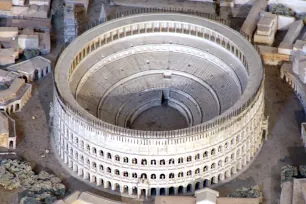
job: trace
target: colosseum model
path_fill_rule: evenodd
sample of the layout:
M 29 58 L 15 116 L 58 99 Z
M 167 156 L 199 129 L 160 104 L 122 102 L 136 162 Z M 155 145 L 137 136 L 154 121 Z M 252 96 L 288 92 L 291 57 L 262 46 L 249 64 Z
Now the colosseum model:
M 265 130 L 263 81 L 264 74 L 261 60 L 254 47 L 237 32 L 222 24 L 196 16 L 173 13 L 156 13 L 152 14 L 140 14 L 116 19 L 97 26 L 78 37 L 64 50 L 57 63 L 55 70 L 53 113 L 53 145 L 63 164 L 72 175 L 103 190 L 138 196 L 171 195 L 183 193 L 191 193 L 200 188 L 229 180 L 248 167 L 261 149 Z

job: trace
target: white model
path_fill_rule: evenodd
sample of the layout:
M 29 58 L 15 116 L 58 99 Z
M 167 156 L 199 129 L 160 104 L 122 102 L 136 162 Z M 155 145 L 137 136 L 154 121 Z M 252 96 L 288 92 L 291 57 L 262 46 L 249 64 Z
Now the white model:
M 122 194 L 140 196 L 167 195 L 192 192 L 205 186 L 228 180 L 247 167 L 261 149 L 266 120 L 264 116 L 263 69 L 260 57 L 250 43 L 238 33 L 226 26 L 204 18 L 188 15 L 172 13 L 156 13 L 130 16 L 110 21 L 91 29 L 74 40 L 62 53 L 55 68 L 54 99 L 52 111 L 53 121 L 53 145 L 63 164 L 76 177 L 98 186 L 102 189 L 109 189 Z M 181 129 L 162 131 L 153 131 L 133 129 L 133 123 L 144 112 L 161 105 L 165 98 L 168 105 L 178 111 L 186 121 L 187 126 Z

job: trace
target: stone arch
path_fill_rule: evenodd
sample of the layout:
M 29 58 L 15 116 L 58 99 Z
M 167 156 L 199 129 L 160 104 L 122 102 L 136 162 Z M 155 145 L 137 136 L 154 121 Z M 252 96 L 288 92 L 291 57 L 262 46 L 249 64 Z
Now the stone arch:
M 156 160 L 154 159 L 152 160 L 151 161 L 151 165 L 156 165 Z
M 216 165 L 214 162 L 211 166 L 211 169 L 215 169 Z
M 170 187 L 169 190 L 169 195 L 175 195 L 175 188 L 174 187 Z
M 221 144 L 218 148 L 218 153 L 222 153 L 222 147 Z
M 165 179 L 165 174 L 160 174 L 160 179 Z
M 135 158 L 132 159 L 132 164 L 137 164 L 137 159 Z
M 98 186 L 103 186 L 104 188 L 104 180 L 101 178 L 99 178 L 98 181 Z
M 116 168 L 114 172 L 116 176 L 117 174 L 119 176 L 120 175 L 120 171 L 117 169 Z
M 99 170 L 101 171 L 105 170 L 104 169 L 103 165 L 99 165 Z
M 101 149 L 99 152 L 99 156 L 103 157 L 104 155 L 104 153 Z
M 137 173 L 132 173 L 132 178 L 137 178 Z
M 196 182 L 195 186 L 195 190 L 197 190 L 201 189 L 201 182 L 199 181 L 197 182 Z
M 195 171 L 195 173 L 196 175 L 200 173 L 200 168 L 197 168 Z
M 95 154 L 96 154 L 96 148 L 94 146 L 92 149 L 92 153 Z
M 188 184 L 187 187 L 187 193 L 191 193 L 192 191 L 192 184 Z
M 207 179 L 205 179 L 203 183 L 203 187 L 208 187 L 210 185 L 210 181 Z
M 151 174 L 151 179 L 156 179 L 156 175 L 155 174 Z
M 91 181 L 89 182 L 93 183 L 97 183 L 97 179 L 95 175 L 92 175 L 91 177 Z
M 160 188 L 160 195 L 166 195 L 166 191 L 165 188 Z
M 200 154 L 196 154 L 195 156 L 195 160 L 199 160 L 200 158 Z
M 110 153 L 108 151 L 107 155 L 107 159 L 112 159 L 112 157 Z
M 128 157 L 124 157 L 123 159 L 124 163 L 128 163 Z
M 112 189 L 112 185 L 110 181 L 108 181 L 107 184 L 108 188 L 111 189 Z
M 140 191 L 140 196 L 143 198 L 147 197 L 146 196 L 146 190 L 144 189 L 140 189 L 141 193 Z
M 229 157 L 226 157 L 224 161 L 224 162 L 226 165 L 229 161 Z
M 172 158 L 170 159 L 169 160 L 169 166 L 171 164 L 175 164 L 175 160 Z
M 203 173 L 207 172 L 208 170 L 208 166 L 207 165 L 203 167 Z
M 211 154 L 212 156 L 215 155 L 216 151 L 214 148 L 211 150 Z
M 119 155 L 115 155 L 115 161 L 120 161 L 120 156 Z
M 208 155 L 208 152 L 206 150 L 203 154 L 203 159 L 207 159 Z
M 147 179 L 147 174 L 143 173 L 142 173 L 140 178 L 145 179 Z
M 184 191 L 184 187 L 183 186 L 179 186 L 178 189 L 178 194 L 182 194 Z
M 14 147 L 14 143 L 15 142 L 11 141 L 9 143 L 9 149 L 13 149 Z
M 183 163 L 183 158 L 181 156 L 179 159 L 178 157 L 178 162 L 179 164 Z
M 111 168 L 109 167 L 107 167 L 107 173 L 111 173 Z
M 147 160 L 146 159 L 142 159 L 141 162 L 142 165 L 147 165 Z
M 156 196 L 156 188 L 151 188 L 151 196 Z
M 117 183 L 114 184 L 114 189 L 116 192 L 120 192 L 120 185 Z
M 179 172 L 178 175 L 179 178 L 183 177 L 183 172 Z
M 187 157 L 187 162 L 191 162 L 192 161 L 192 157 L 190 156 Z
M 191 176 L 192 175 L 192 171 L 190 170 L 187 171 L 187 176 Z
M 20 109 L 20 104 L 18 103 L 16 103 L 15 107 L 15 111 L 19 111 Z
M 24 75 L 23 74 L 22 79 L 24 79 L 25 83 L 29 82 L 28 81 L 28 78 Z
M 137 191 L 138 191 L 137 187 L 133 186 L 135 187 L 132 187 L 132 193 L 133 195 L 137 195 Z
M 173 179 L 174 177 L 174 173 L 170 173 L 169 175 L 169 179 Z
M 40 78 L 39 70 L 35 69 L 34 74 L 34 78 L 35 80 L 39 80 Z
M 160 161 L 160 165 L 165 165 L 165 160 L 163 159 L 161 160 Z
M 127 171 L 124 171 L 123 174 L 124 177 L 128 177 L 129 175 Z
M 129 190 L 128 186 L 126 185 L 124 185 L 123 188 L 123 193 L 127 194 Z

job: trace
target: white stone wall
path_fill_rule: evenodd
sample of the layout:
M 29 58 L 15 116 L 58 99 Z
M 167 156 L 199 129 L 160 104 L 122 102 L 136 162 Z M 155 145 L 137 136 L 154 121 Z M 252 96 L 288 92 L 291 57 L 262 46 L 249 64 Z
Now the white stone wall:
M 242 36 L 225 26 L 206 19 L 178 14 L 143 14 L 121 19 L 95 27 L 73 41 L 60 57 L 55 70 L 55 84 L 53 114 L 53 135 L 54 147 L 64 164 L 74 176 L 96 185 L 103 189 L 110 189 L 117 192 L 138 196 L 164 195 L 190 192 L 231 178 L 250 164 L 262 146 L 262 140 L 263 130 L 267 128 L 264 114 L 263 71 L 261 61 L 255 49 Z M 219 49 L 225 49 L 229 51 L 229 56 L 239 59 L 248 75 L 247 86 L 239 100 L 220 116 L 200 125 L 180 130 L 153 132 L 127 129 L 109 124 L 97 119 L 78 104 L 72 92 L 78 87 L 68 83 L 70 78 L 75 76 L 80 71 L 79 66 L 82 62 L 86 63 L 86 59 L 102 46 L 107 46 L 112 42 L 127 37 L 144 33 L 149 34 L 166 32 L 175 35 L 179 33 L 192 36 L 200 41 L 204 40 L 216 44 Z M 83 72 L 77 76 L 85 76 Z
M 223 124 L 223 130 L 218 132 L 213 129 L 203 132 L 190 133 L 187 137 L 169 139 L 139 138 L 130 138 L 109 133 L 90 125 L 86 125 L 63 105 L 55 91 L 54 98 L 54 120 L 53 125 L 55 146 L 62 160 L 71 170 L 75 174 L 91 183 L 123 193 L 136 194 L 145 193 L 148 197 L 151 193 L 158 194 L 165 194 L 183 192 L 191 192 L 202 187 L 228 179 L 238 172 L 250 162 L 262 145 L 262 122 L 264 118 L 264 103 L 262 88 L 254 101 L 230 124 Z

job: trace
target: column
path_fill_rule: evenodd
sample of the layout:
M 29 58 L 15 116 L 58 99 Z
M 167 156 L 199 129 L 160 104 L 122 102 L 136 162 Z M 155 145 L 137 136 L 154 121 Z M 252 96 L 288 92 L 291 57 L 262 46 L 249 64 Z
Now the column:
M 129 186 L 128 190 L 128 194 L 131 195 L 133 194 L 133 187 L 131 186 Z
M 177 195 L 178 193 L 178 187 L 174 187 L 174 194 Z
M 104 188 L 109 188 L 109 186 L 108 181 L 105 181 L 104 184 Z

